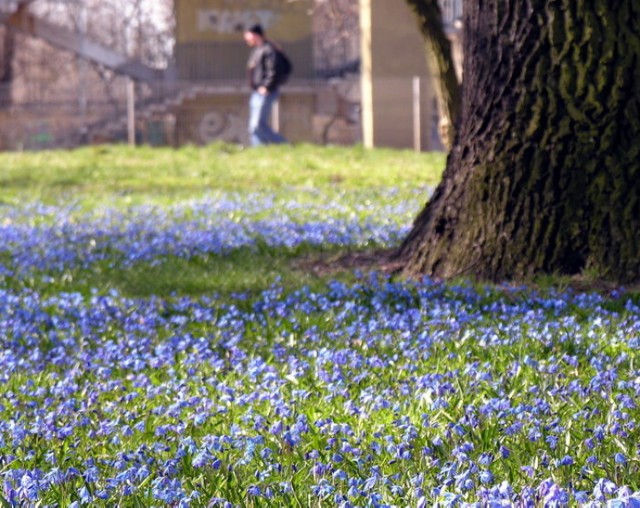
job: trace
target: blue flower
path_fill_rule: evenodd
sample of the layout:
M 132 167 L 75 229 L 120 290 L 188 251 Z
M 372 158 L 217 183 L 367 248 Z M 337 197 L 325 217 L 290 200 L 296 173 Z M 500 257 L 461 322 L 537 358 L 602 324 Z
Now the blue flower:
M 253 486 L 248 487 L 247 491 L 248 495 L 256 497 L 259 496 L 261 496 L 262 493 L 260 487 L 255 485 L 251 485 Z
M 568 455 L 567 454 L 558 461 L 558 465 L 561 466 L 567 466 L 575 464 L 574 463 L 574 458 Z
M 624 465 L 627 463 L 627 459 L 625 455 L 619 452 L 614 455 L 614 459 L 616 463 Z
M 88 504 L 92 502 L 93 498 L 93 497 L 89 491 L 86 486 L 82 486 L 78 491 L 78 495 L 80 499 L 80 501 L 84 504 Z

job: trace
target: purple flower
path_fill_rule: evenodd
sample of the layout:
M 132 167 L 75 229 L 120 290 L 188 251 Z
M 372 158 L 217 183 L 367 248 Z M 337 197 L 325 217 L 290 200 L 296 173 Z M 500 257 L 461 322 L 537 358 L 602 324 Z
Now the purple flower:
M 262 493 L 260 487 L 255 485 L 251 485 L 247 490 L 248 495 L 256 497 L 261 495 Z
M 567 466 L 572 465 L 574 464 L 574 460 L 571 456 L 567 455 L 563 456 L 558 462 L 558 465 L 561 466 Z

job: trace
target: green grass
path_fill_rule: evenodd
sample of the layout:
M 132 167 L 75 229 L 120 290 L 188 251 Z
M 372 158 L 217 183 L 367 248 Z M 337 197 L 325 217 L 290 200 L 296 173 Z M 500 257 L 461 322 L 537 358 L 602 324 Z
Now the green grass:
M 244 507 L 335 506 L 344 498 L 356 506 L 448 506 L 457 501 L 481 502 L 486 489 L 514 488 L 515 494 L 503 502 L 524 505 L 515 495 L 541 506 L 561 506 L 541 497 L 541 486 L 554 482 L 575 506 L 581 491 L 593 502 L 601 478 L 640 490 L 638 382 L 638 296 L 611 299 L 554 290 L 553 279 L 540 280 L 545 297 L 532 290 L 389 280 L 375 276 L 358 278 L 351 273 L 323 278 L 298 268 L 300 257 L 335 255 L 348 248 L 379 248 L 372 238 L 389 219 L 394 226 L 411 221 L 444 165 L 444 156 L 397 151 L 302 146 L 257 150 L 218 145 L 201 149 L 162 150 L 101 147 L 65 152 L 3 155 L 0 224 L 20 238 L 15 251 L 0 249 L 0 266 L 21 268 L 19 254 L 51 253 L 73 239 L 81 255 L 103 247 L 108 255 L 86 265 L 71 263 L 59 272 L 35 273 L 26 278 L 0 275 L 0 336 L 2 344 L 0 386 L 0 455 L 5 458 L 0 506 L 29 502 L 15 492 L 35 485 L 28 473 L 76 472 L 32 495 L 32 505 L 66 506 L 86 495 L 97 495 L 82 506 L 177 506 L 177 500 L 197 491 L 191 506 L 215 506 L 217 496 Z M 212 235 L 228 227 L 230 244 L 243 233 L 233 226 L 271 220 L 298 224 L 351 222 L 374 224 L 356 243 L 288 244 L 294 247 L 271 246 L 259 233 L 255 242 L 205 255 L 199 250 L 165 250 L 161 257 L 126 257 L 128 245 L 116 242 L 128 224 L 150 225 L 155 235 L 132 236 L 137 245 L 155 241 L 174 226 Z M 23 203 L 38 200 L 63 206 L 23 207 Z M 58 236 L 37 234 L 51 225 Z M 274 229 L 280 238 L 296 228 Z
M 228 212 L 225 218 L 233 221 L 271 219 L 276 210 L 298 222 L 333 220 L 366 220 L 381 213 L 396 217 L 395 208 L 412 202 L 411 211 L 400 220 L 408 224 L 426 199 L 426 188 L 434 186 L 440 178 L 445 159 L 443 154 L 418 154 L 412 151 L 383 149 L 367 150 L 362 147 L 323 147 L 307 145 L 245 149 L 234 145 L 217 144 L 202 148 L 192 146 L 179 149 L 117 146 L 96 146 L 76 150 L 27 153 L 0 153 L 0 215 L 2 203 L 18 206 L 31 202 L 64 205 L 71 204 L 78 221 L 86 220 L 85 214 L 98 217 L 108 209 L 120 209 L 126 215 L 137 206 L 151 205 L 167 209 L 202 198 L 216 202 L 225 199 L 243 202 L 250 193 L 256 203 L 273 198 L 273 206 L 263 212 L 244 208 Z M 322 285 L 329 277 L 347 279 L 352 274 L 346 273 L 319 276 L 299 268 L 299 257 L 337 256 L 348 248 L 303 246 L 295 249 L 281 248 L 240 249 L 224 255 L 211 255 L 192 258 L 170 257 L 154 262 L 140 262 L 124 268 L 113 263 L 93 264 L 90 269 L 77 268 L 60 273 L 40 273 L 26 279 L 0 281 L 5 286 L 21 285 L 48 294 L 76 291 L 85 294 L 115 290 L 129 296 L 169 295 L 195 295 L 217 292 L 223 294 L 260 291 L 276 282 L 287 288 Z M 56 211 L 29 217 L 30 224 L 54 224 L 60 220 Z M 295 209 L 286 209 L 290 202 L 296 202 Z M 397 188 L 397 193 L 389 195 L 388 188 Z
M 121 200 L 126 203 L 146 202 L 151 199 L 159 202 L 202 195 L 213 190 L 248 192 L 256 190 L 281 190 L 294 188 L 329 188 L 352 189 L 367 187 L 384 187 L 411 188 L 435 185 L 440 179 L 445 158 L 444 154 L 437 153 L 421 154 L 406 150 L 375 149 L 370 151 L 361 147 L 325 147 L 308 145 L 278 146 L 250 149 L 228 144 L 214 144 L 203 148 L 190 146 L 179 149 L 117 146 L 97 146 L 68 151 L 47 151 L 31 153 L 0 153 L 0 204 L 39 200 L 46 203 L 73 200 L 89 206 Z
M 52 296 L 60 293 L 73 292 L 89 295 L 95 292 L 106 294 L 113 290 L 128 297 L 174 296 L 196 296 L 206 294 L 232 295 L 240 293 L 255 294 L 276 283 L 288 290 L 294 290 L 302 286 L 317 289 L 323 288 L 328 278 L 347 282 L 354 280 L 354 275 L 347 271 L 318 275 L 299 267 L 299 260 L 305 257 L 338 256 L 344 250 L 304 247 L 295 249 L 238 249 L 225 255 L 212 255 L 186 259 L 173 256 L 165 258 L 158 262 L 140 262 L 131 267 L 112 266 L 108 263 L 97 264 L 88 269 L 74 269 L 54 274 L 43 273 L 21 281 L 6 279 L 2 285 L 14 289 L 28 288 Z

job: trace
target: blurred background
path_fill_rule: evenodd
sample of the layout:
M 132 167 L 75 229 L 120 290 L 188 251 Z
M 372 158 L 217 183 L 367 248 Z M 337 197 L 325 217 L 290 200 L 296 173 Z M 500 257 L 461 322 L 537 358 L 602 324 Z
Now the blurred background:
M 292 141 L 325 144 L 351 144 L 363 142 L 363 116 L 372 123 L 370 144 L 422 150 L 442 150 L 438 129 L 438 108 L 416 22 L 404 1 L 395 0 L 0 0 L 0 150 L 29 150 L 75 147 L 89 143 L 124 142 L 162 146 L 211 143 L 218 140 L 245 144 L 248 90 L 245 67 L 248 51 L 241 34 L 251 24 L 262 23 L 269 38 L 284 49 L 294 63 L 294 73 L 284 88 L 272 122 Z M 462 0 L 441 1 L 444 22 L 460 61 Z M 368 90 L 369 102 L 363 102 L 363 90 Z M 370 108 L 372 114 L 362 115 L 363 108 Z M 371 62 L 363 72 L 362 61 Z

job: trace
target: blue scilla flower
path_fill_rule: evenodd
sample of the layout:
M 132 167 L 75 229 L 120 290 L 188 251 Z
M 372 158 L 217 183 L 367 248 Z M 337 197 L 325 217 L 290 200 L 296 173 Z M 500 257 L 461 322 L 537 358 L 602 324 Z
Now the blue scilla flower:
M 619 498 L 623 498 L 632 497 L 634 493 L 633 492 L 627 485 L 621 487 L 617 490 L 616 495 Z
M 559 440 L 558 436 L 554 435 L 548 435 L 545 439 L 551 449 L 555 449 L 557 446 L 558 440 Z
M 356 498 L 360 496 L 360 491 L 355 485 L 351 485 L 353 486 L 350 486 L 347 493 L 348 497 L 352 498 Z
M 583 504 L 587 503 L 589 499 L 589 495 L 587 491 L 577 491 L 573 493 L 573 494 L 575 501 L 581 504 Z
M 494 479 L 494 478 L 493 474 L 489 471 L 485 470 L 486 471 L 481 471 L 479 475 L 480 482 L 484 484 L 489 484 L 493 483 Z
M 51 485 L 59 485 L 65 481 L 65 476 L 62 470 L 58 467 L 54 467 L 45 475 L 44 479 Z
M 229 502 L 226 498 L 218 497 L 214 497 L 209 500 L 209 502 L 208 500 L 209 506 L 213 506 L 217 507 L 220 506 L 224 508 L 233 508 L 233 504 Z
M 311 490 L 315 497 L 325 498 L 330 495 L 335 491 L 335 487 L 325 479 L 321 479 L 319 483 L 311 486 Z
M 600 478 L 597 482 L 594 488 L 593 493 L 594 497 L 596 501 L 604 501 L 610 496 L 615 493 L 617 487 L 613 482 L 605 478 Z
M 136 473 L 136 476 L 138 480 L 143 480 L 147 478 L 151 473 L 149 469 L 146 464 L 142 464 L 139 468 Z
M 211 463 L 213 457 L 210 452 L 206 450 L 202 450 L 193 457 L 192 462 L 193 467 L 197 468 L 201 468 Z
M 249 494 L 251 496 L 258 496 L 262 495 L 262 491 L 259 486 L 255 485 L 251 485 L 247 490 L 247 494 Z
M 455 424 L 452 426 L 452 430 L 458 435 L 461 436 L 465 435 L 466 432 L 463 426 L 459 424 Z
M 443 507 L 449 507 L 453 508 L 461 505 L 462 499 L 460 495 L 450 492 L 444 492 L 444 498 L 442 501 Z
M 332 474 L 332 478 L 335 480 L 339 480 L 344 481 L 348 480 L 348 476 L 346 472 L 342 469 L 338 469 Z
M 607 508 L 632 508 L 640 507 L 640 498 L 619 498 L 608 500 L 606 504 Z
M 78 495 L 80 499 L 80 501 L 84 504 L 89 504 L 92 502 L 93 498 L 89 490 L 86 486 L 83 485 L 79 490 L 78 488 Z
M 640 508 L 640 493 L 636 493 L 628 498 L 627 501 L 628 502 L 627 507 L 630 508 Z
M 560 459 L 559 458 L 558 465 L 561 466 L 568 466 L 574 464 L 574 458 L 569 455 L 565 455 L 565 456 Z
M 390 488 L 390 492 L 395 496 L 404 496 L 405 491 L 402 486 L 398 485 L 392 485 Z
M 367 491 L 371 491 L 375 486 L 378 480 L 378 476 L 374 475 L 367 479 L 364 484 L 363 489 L 363 490 Z
M 569 497 L 568 493 L 557 485 L 553 484 L 548 490 L 548 491 L 544 497 L 545 506 L 566 506 L 569 501 Z
M 95 467 L 89 467 L 84 473 L 84 477 L 86 482 L 90 483 L 94 483 L 98 481 L 99 477 L 99 472 L 97 468 Z
M 289 494 L 293 492 L 293 487 L 291 483 L 292 482 L 284 481 L 282 482 L 278 483 L 280 492 L 284 494 Z
M 16 490 L 17 496 L 22 499 L 34 501 L 38 498 L 39 488 L 37 479 L 33 477 L 31 473 L 26 472 L 19 477 L 20 483 Z M 13 490 L 11 487 L 9 490 Z
M 316 462 L 311 469 L 311 472 L 314 477 L 318 477 L 323 475 L 327 469 L 327 468 L 324 464 L 320 462 Z
M 614 454 L 614 459 L 617 464 L 621 464 L 623 465 L 627 464 L 627 459 L 625 455 L 619 452 Z
M 511 485 L 505 480 L 498 487 L 498 491 L 500 496 L 505 499 L 510 499 L 513 495 L 513 489 Z

